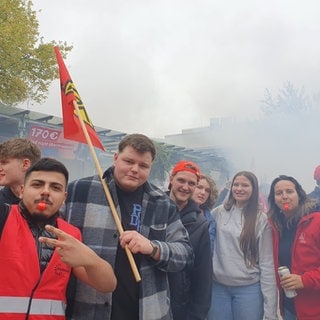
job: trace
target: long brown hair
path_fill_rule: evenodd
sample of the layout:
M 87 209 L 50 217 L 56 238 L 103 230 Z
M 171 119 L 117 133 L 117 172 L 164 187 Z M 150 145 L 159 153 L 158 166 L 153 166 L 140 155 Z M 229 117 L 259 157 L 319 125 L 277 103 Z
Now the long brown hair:
M 278 231 L 279 231 L 280 235 L 282 234 L 284 227 L 289 227 L 295 224 L 304 216 L 308 214 L 313 211 L 316 211 L 317 206 L 317 202 L 313 199 L 309 199 L 306 194 L 300 183 L 294 178 L 290 176 L 285 175 L 281 175 L 275 178 L 271 184 L 270 191 L 268 198 L 269 208 L 268 212 L 268 216 L 272 221 Z M 284 223 L 283 215 L 281 210 L 275 202 L 275 186 L 278 182 L 283 180 L 288 181 L 293 183 L 299 199 L 298 207 L 295 213 L 290 218 L 286 220 L 286 226 Z
M 252 194 L 249 200 L 246 205 L 242 210 L 242 214 L 244 218 L 244 222 L 242 230 L 240 236 L 240 247 L 244 255 L 245 264 L 249 266 L 254 266 L 257 264 L 258 256 L 258 251 L 256 235 L 256 224 L 257 218 L 259 211 L 259 190 L 257 177 L 251 172 L 247 171 L 239 171 L 234 177 L 231 184 L 231 191 L 226 202 L 225 201 L 224 207 L 227 211 L 231 210 L 232 206 L 236 204 L 236 201 L 234 197 L 232 192 L 232 188 L 234 181 L 238 176 L 242 176 L 246 177 L 249 181 L 252 187 Z

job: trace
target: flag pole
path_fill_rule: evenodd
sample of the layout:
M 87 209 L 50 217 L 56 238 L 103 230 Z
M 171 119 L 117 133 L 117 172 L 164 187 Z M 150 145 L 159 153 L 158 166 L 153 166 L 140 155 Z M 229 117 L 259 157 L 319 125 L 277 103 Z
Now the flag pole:
M 102 169 L 93 146 L 92 142 L 84 122 L 81 116 L 78 104 L 74 99 L 73 104 L 79 119 L 79 121 L 91 153 L 101 182 L 108 202 L 115 222 L 117 227 L 117 229 L 120 235 L 124 232 L 121 222 L 116 209 L 108 187 L 106 182 L 103 178 L 103 174 Z M 135 278 L 136 282 L 140 282 L 141 278 L 135 262 L 132 253 L 126 244 L 125 247 L 125 251 L 127 255 L 131 268 Z

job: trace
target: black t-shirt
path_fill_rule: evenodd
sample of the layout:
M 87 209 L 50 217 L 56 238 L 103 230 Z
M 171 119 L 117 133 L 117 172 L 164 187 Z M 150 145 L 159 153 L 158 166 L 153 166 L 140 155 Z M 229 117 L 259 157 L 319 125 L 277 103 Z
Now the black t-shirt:
M 111 320 L 122 320 L 126 319 L 131 320 L 139 320 L 139 284 L 135 279 L 128 260 L 125 250 L 119 245 L 118 246 L 115 264 L 115 274 L 117 278 L 117 287 L 112 296 L 112 305 Z M 139 189 L 132 193 L 125 192 L 117 188 L 117 192 L 121 213 L 122 225 L 124 230 L 135 230 L 139 232 L 140 228 L 140 220 L 142 205 L 143 189 L 141 186 Z M 137 266 L 139 269 L 141 258 L 141 254 L 134 254 L 133 256 Z

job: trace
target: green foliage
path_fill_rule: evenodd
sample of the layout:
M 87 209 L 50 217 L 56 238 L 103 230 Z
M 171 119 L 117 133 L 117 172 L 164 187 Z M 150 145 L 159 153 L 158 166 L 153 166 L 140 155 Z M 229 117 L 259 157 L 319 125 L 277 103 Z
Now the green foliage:
M 49 86 L 52 81 L 58 77 L 58 70 L 53 47 L 58 44 L 63 56 L 73 48 L 65 43 L 52 41 L 48 43 L 44 43 L 42 38 L 40 38 L 38 30 L 39 25 L 36 17 L 36 13 L 32 8 L 32 1 L 24 0 L 0 0 L 0 102 L 6 105 L 14 105 L 29 100 L 40 102 L 46 99 Z
M 165 144 L 153 141 L 156 147 L 156 157 L 153 163 L 152 170 L 150 176 L 150 181 L 154 182 L 156 184 L 160 182 L 163 183 L 166 179 L 170 169 L 172 165 L 171 161 L 172 159 L 172 150 L 171 152 L 169 148 L 167 148 Z

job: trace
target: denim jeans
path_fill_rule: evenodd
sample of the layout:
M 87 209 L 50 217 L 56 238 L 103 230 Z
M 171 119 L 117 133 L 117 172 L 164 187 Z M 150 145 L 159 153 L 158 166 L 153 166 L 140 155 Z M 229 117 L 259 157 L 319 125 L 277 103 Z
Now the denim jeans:
M 246 286 L 227 286 L 214 282 L 212 289 L 212 301 L 208 316 L 208 320 L 263 320 L 263 298 L 260 285 L 260 282 Z
M 284 309 L 283 312 L 283 320 L 297 320 L 297 319 L 296 315 L 289 310 L 288 309 Z

